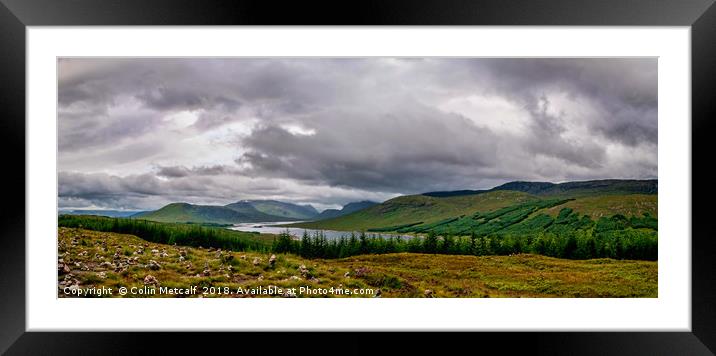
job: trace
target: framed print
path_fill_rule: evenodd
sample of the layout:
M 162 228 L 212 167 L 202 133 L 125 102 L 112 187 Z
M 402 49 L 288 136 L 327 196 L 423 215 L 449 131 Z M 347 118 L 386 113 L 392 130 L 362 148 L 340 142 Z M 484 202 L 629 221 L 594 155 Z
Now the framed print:
M 326 4 L 327 17 L 293 4 L 277 15 L 254 2 L 216 4 L 176 3 L 169 9 L 158 4 L 104 6 L 90 2 L 4 1 L 2 11 L 3 81 L 2 98 L 9 194 L 2 223 L 3 349 L 12 354 L 71 353 L 81 344 L 93 353 L 133 353 L 136 340 L 152 341 L 154 349 L 189 351 L 171 341 L 171 335 L 132 331 L 464 331 L 492 333 L 455 334 L 456 340 L 526 340 L 520 350 L 551 353 L 712 354 L 715 344 L 711 247 L 706 226 L 708 207 L 692 203 L 708 201 L 705 154 L 714 83 L 713 31 L 716 14 L 712 1 L 620 3 L 498 2 L 363 5 L 348 13 Z M 327 336 L 356 352 L 372 350 L 364 335 L 343 333 Z M 203 334 L 215 344 L 237 336 Z

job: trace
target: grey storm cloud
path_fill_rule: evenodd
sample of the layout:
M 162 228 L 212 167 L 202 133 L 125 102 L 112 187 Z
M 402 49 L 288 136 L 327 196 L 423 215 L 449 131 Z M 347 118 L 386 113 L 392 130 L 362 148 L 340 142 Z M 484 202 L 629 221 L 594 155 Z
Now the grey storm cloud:
M 397 58 L 61 58 L 58 64 L 58 127 L 60 204 L 67 207 L 154 208 L 172 201 L 219 203 L 238 199 L 266 197 L 330 207 L 366 197 L 379 200 L 402 194 L 434 190 L 486 188 L 511 180 L 541 180 L 554 181 L 607 178 L 654 178 L 657 174 L 657 58 Z

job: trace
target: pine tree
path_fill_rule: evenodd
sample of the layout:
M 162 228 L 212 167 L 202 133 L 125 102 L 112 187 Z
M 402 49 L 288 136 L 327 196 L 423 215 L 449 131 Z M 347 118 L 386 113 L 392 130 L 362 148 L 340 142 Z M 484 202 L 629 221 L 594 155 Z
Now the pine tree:
M 425 253 L 436 253 L 437 251 L 438 240 L 436 234 L 432 231 L 430 231 L 424 240 L 423 249 Z

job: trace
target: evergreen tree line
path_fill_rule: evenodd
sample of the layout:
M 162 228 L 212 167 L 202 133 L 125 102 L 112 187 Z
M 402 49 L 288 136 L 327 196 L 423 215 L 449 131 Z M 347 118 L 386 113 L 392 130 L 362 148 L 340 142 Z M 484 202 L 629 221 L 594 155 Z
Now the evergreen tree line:
M 328 239 L 323 232 L 305 233 L 298 239 L 285 231 L 272 241 L 255 234 L 193 224 L 162 223 L 136 219 L 65 215 L 61 215 L 58 220 L 58 226 L 88 229 L 98 231 L 131 234 L 151 242 L 198 247 L 198 246 L 220 248 L 227 250 L 290 253 L 309 258 L 341 258 L 364 254 L 381 254 L 402 252 L 471 255 L 505 255 L 521 253 L 529 253 L 571 259 L 609 258 L 620 259 L 656 260 L 658 253 L 657 231 L 647 228 L 624 227 L 623 225 L 607 226 L 599 224 L 580 229 L 535 230 L 516 233 L 488 234 L 484 235 L 472 233 L 467 236 L 459 236 L 449 233 L 439 234 L 432 230 L 421 237 L 409 238 L 388 234 L 351 233 L 337 239 Z
M 541 232 L 525 235 L 516 235 L 508 234 L 457 236 L 449 234 L 438 235 L 433 231 L 421 238 L 407 238 L 390 235 L 355 233 L 336 239 L 327 239 L 322 232 L 309 233 L 305 232 L 299 240 L 290 235 L 288 231 L 282 232 L 274 242 L 273 248 L 275 252 L 296 254 L 309 258 L 341 258 L 363 254 L 378 254 L 402 252 L 468 255 L 505 255 L 523 253 L 529 253 L 561 258 L 576 259 L 608 258 L 619 259 L 656 260 L 658 256 L 657 239 L 656 231 L 629 228 L 617 231 L 611 230 L 598 232 L 593 229 L 552 232 Z
M 256 239 L 253 234 L 235 231 L 224 228 L 203 226 L 194 224 L 168 223 L 163 223 L 137 219 L 90 216 L 60 215 L 58 219 L 58 227 L 82 228 L 97 231 L 118 233 L 134 235 L 148 241 L 157 243 L 198 247 L 211 247 L 237 251 L 270 251 L 272 241 Z

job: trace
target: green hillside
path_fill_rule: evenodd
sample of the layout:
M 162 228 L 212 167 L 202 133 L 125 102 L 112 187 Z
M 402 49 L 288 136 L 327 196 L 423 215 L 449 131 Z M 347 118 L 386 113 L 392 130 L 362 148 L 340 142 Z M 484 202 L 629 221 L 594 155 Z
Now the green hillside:
M 322 220 L 334 218 L 346 215 L 361 210 L 377 205 L 378 203 L 370 201 L 362 201 L 358 202 L 352 202 L 345 205 L 340 209 L 327 209 L 323 211 L 317 216 L 313 219 L 318 220 Z
M 283 217 L 289 220 L 296 219 L 312 219 L 318 215 L 318 211 L 310 205 L 300 205 L 272 200 L 252 200 L 244 202 L 260 212 L 274 216 Z M 236 203 L 227 205 L 227 207 L 231 207 L 232 205 L 241 203 L 243 202 Z
M 158 210 L 134 217 L 159 222 L 187 222 L 200 223 L 231 224 L 243 222 L 279 221 L 284 218 L 263 213 L 250 206 L 236 206 L 232 207 L 200 205 L 194 205 L 186 203 L 172 203 Z
M 294 224 L 296 226 L 308 228 L 338 230 L 363 230 L 415 223 L 431 223 L 466 214 L 472 214 L 478 211 L 493 210 L 519 203 L 540 199 L 525 193 L 510 191 L 496 191 L 483 194 L 448 197 L 443 198 L 421 195 L 401 196 L 342 217 L 313 222 Z
M 616 224 L 622 229 L 647 227 L 655 233 L 658 208 L 656 191 L 657 181 L 643 181 L 605 180 L 603 181 L 573 182 L 558 184 L 547 183 L 513 182 L 485 191 L 472 191 L 438 192 L 399 197 L 343 217 L 295 225 L 306 228 L 353 231 L 362 230 L 374 232 L 454 234 L 459 235 L 516 234 L 548 232 L 562 232 L 565 228 L 576 231 Z M 619 223 L 621 218 L 626 219 L 627 223 Z

